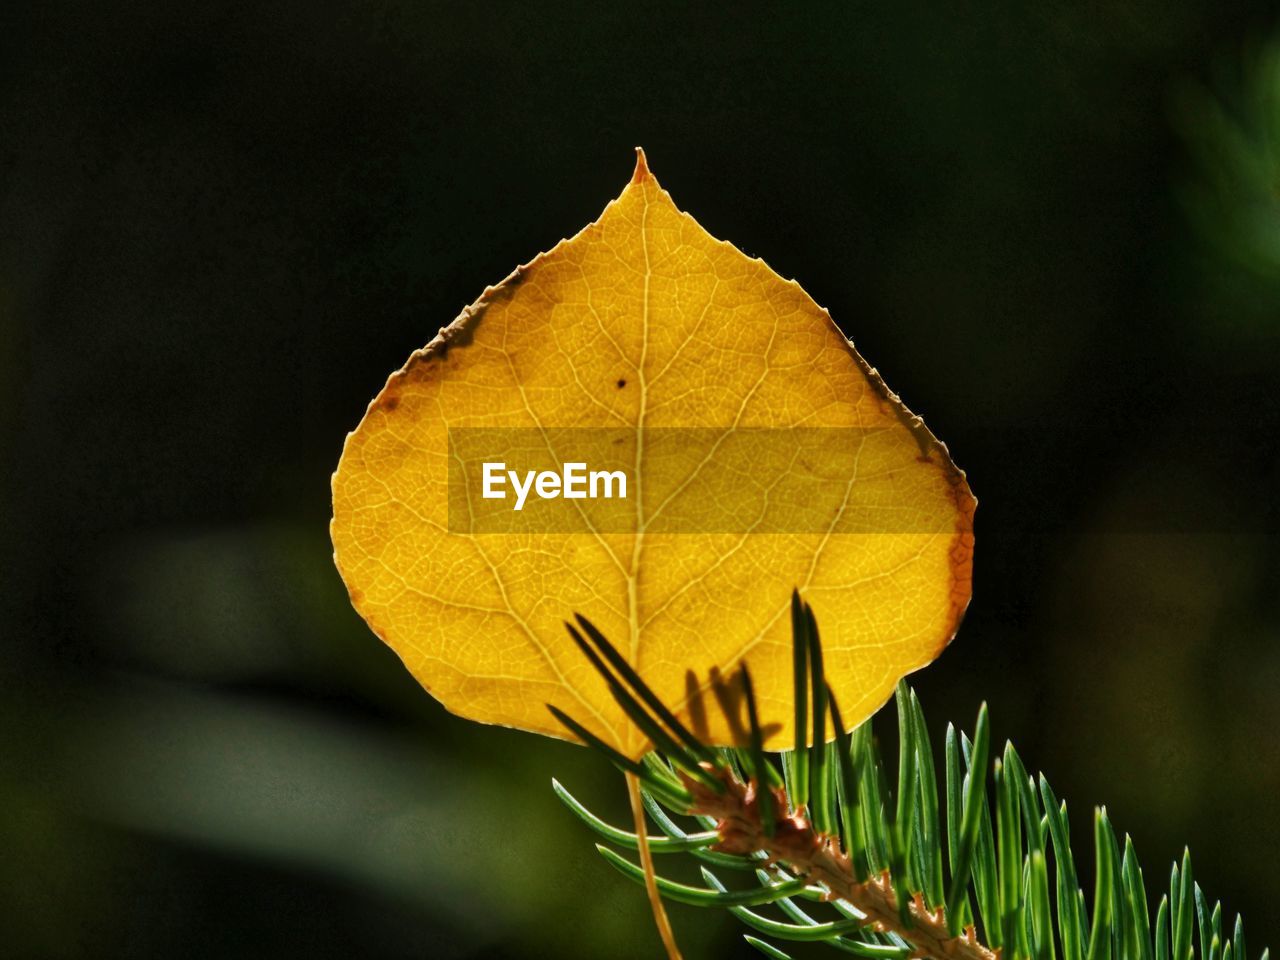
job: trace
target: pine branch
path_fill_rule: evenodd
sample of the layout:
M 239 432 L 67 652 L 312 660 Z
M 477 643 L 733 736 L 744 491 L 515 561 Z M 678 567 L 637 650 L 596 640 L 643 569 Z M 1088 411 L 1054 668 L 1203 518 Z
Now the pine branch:
M 765 863 L 782 865 L 806 880 L 823 885 L 826 899 L 844 901 L 863 915 L 862 925 L 878 933 L 896 933 L 913 946 L 909 957 L 934 957 L 949 960 L 995 960 L 998 954 L 979 943 L 971 925 L 962 936 L 954 936 L 948 928 L 942 908 L 930 910 L 920 894 L 900 905 L 889 872 L 861 882 L 855 877 L 852 863 L 836 838 L 817 832 L 803 814 L 792 814 L 767 826 L 762 819 L 762 806 L 755 782 L 744 784 L 721 769 L 727 790 L 717 793 L 693 781 L 687 782 L 694 797 L 689 814 L 716 819 L 719 842 L 713 849 L 746 858 L 764 854 Z M 772 809 L 788 809 L 786 792 L 773 789 Z
M 562 712 L 551 710 L 569 730 L 643 785 L 642 804 L 663 835 L 643 837 L 602 822 L 554 780 L 557 796 L 608 843 L 641 852 L 648 870 L 604 845 L 596 846 L 607 862 L 652 893 L 685 903 L 726 909 L 755 932 L 780 940 L 821 942 L 839 951 L 879 960 L 1247 960 L 1242 920 L 1227 931 L 1220 902 L 1211 909 L 1192 873 L 1189 852 L 1172 869 L 1169 895 L 1160 899 L 1153 928 L 1143 876 L 1130 837 L 1120 846 L 1104 808 L 1094 811 L 1095 886 L 1091 909 L 1078 882 L 1065 805 L 1059 802 L 1043 775 L 1031 778 L 1011 742 L 993 759 L 985 703 L 970 736 L 948 725 L 939 783 L 920 702 L 904 682 L 896 694 L 900 746 L 895 791 L 868 722 L 846 732 L 835 695 L 823 677 L 821 644 L 813 611 L 795 595 L 792 608 L 797 747 L 778 756 L 782 774 L 766 751 L 750 673 L 745 667 L 714 691 L 741 747 L 714 751 L 687 730 L 597 629 L 581 616 L 569 631 L 625 711 L 656 747 L 639 762 L 621 755 Z M 654 874 L 651 858 L 685 853 L 701 861 L 705 887 L 685 885 Z M 751 873 L 757 886 L 730 890 L 711 868 Z M 816 919 L 795 902 L 800 897 L 834 908 L 835 919 Z M 773 960 L 790 960 L 778 946 L 748 934 L 747 943 Z M 782 921 L 750 909 L 766 905 L 787 917 Z M 692 817 L 696 827 L 686 830 L 675 817 Z M 835 740 L 824 740 L 829 715 Z

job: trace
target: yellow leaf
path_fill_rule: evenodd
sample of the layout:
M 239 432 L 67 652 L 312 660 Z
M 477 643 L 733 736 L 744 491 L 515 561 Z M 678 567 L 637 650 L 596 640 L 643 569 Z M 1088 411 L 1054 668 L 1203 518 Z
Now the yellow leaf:
M 795 283 L 709 234 L 658 185 L 639 151 L 634 177 L 596 222 L 487 290 L 388 381 L 345 446 L 333 483 L 335 559 L 356 608 L 426 689 L 459 716 L 564 737 L 545 705 L 553 704 L 632 756 L 646 746 L 564 631 L 563 621 L 577 611 L 592 619 L 668 703 L 724 745 L 732 736 L 719 710 L 699 707 L 709 674 L 749 663 L 774 748 L 793 742 L 789 597 L 796 586 L 820 615 L 827 675 L 848 724 L 859 723 L 884 702 L 901 676 L 932 661 L 949 642 L 969 599 L 975 499 L 944 447 L 883 383 L 823 310 Z M 625 498 L 531 499 L 520 512 L 506 499 L 479 495 L 481 461 L 527 470 L 557 469 L 574 456 L 622 472 L 631 483 Z

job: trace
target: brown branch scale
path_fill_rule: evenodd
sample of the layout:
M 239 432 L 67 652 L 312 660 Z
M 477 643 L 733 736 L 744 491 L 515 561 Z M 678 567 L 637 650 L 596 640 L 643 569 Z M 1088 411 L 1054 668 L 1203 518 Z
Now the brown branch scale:
M 942 907 L 931 911 L 918 893 L 907 907 L 909 922 L 904 924 L 897 897 L 888 873 L 862 881 L 857 879 L 853 865 L 836 838 L 817 832 L 801 811 L 791 811 L 775 818 L 773 836 L 767 834 L 761 817 L 755 781 L 744 784 L 726 770 L 703 766 L 724 782 L 726 789 L 718 793 L 688 776 L 682 778 L 694 799 L 689 813 L 715 818 L 720 839 L 713 850 L 745 857 L 763 851 L 772 863 L 781 864 L 799 876 L 827 887 L 829 899 L 846 901 L 865 915 L 867 924 L 876 931 L 897 933 L 913 948 L 912 958 L 942 960 L 999 960 L 1000 952 L 979 943 L 972 925 L 959 937 L 950 933 Z M 774 789 L 774 810 L 791 810 L 785 791 Z

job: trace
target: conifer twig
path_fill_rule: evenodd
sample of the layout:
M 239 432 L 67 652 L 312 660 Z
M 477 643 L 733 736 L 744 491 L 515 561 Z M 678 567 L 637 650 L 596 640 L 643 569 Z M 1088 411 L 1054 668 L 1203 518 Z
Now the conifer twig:
M 596 817 L 553 780 L 557 795 L 587 826 L 612 844 L 640 851 L 640 865 L 599 843 L 596 849 L 613 868 L 646 888 L 669 960 L 680 956 L 659 897 L 700 907 L 724 907 L 747 927 L 781 941 L 816 942 L 871 960 L 1094 960 L 1248 960 L 1240 917 L 1231 931 L 1219 902 L 1211 907 L 1192 878 L 1189 852 L 1172 871 L 1169 891 L 1153 915 L 1130 837 L 1121 846 L 1103 806 L 1094 810 L 1095 892 L 1091 911 L 1079 883 L 1067 825 L 1067 810 L 1043 776 L 1030 777 L 1011 742 L 993 759 L 987 705 L 981 705 L 971 737 L 948 724 L 941 795 L 923 714 L 915 693 L 902 681 L 896 695 L 900 746 L 896 798 L 868 722 L 849 731 L 823 674 L 820 640 L 812 610 L 795 595 L 793 601 L 794 683 L 799 704 L 796 749 L 780 754 L 782 773 L 770 762 L 749 668 L 744 664 L 732 682 L 714 677 L 716 694 L 738 746 L 713 750 L 687 728 L 591 623 L 580 616 L 570 633 L 653 749 L 640 760 L 630 759 L 553 706 L 549 709 L 569 731 L 628 775 L 636 833 L 622 830 Z M 709 865 L 754 873 L 758 887 L 731 889 L 703 865 L 704 888 L 657 875 L 652 856 L 683 852 Z M 839 919 L 815 920 L 794 901 L 796 897 L 831 902 Z M 746 942 L 772 960 L 791 960 L 789 953 L 749 935 Z M 772 904 L 790 923 L 747 909 Z M 829 708 L 836 738 L 826 743 L 824 716 Z M 650 839 L 644 815 L 646 809 L 663 836 Z M 665 811 L 696 821 L 695 833 L 675 821 Z M 944 862 L 950 867 L 950 884 L 944 884 Z
M 950 934 L 943 909 L 929 910 L 919 894 L 909 903 L 904 917 L 888 872 L 861 882 L 856 878 L 851 860 L 832 837 L 818 833 L 802 812 L 778 817 L 771 826 L 764 822 L 755 778 L 745 784 L 724 769 L 706 768 L 721 778 L 727 788 L 722 792 L 713 791 L 692 778 L 681 775 L 694 797 L 690 814 L 715 818 L 721 840 L 712 850 L 745 857 L 764 851 L 770 862 L 780 862 L 809 881 L 820 883 L 829 890 L 831 900 L 842 900 L 866 916 L 866 925 L 876 931 L 899 934 L 912 948 L 911 957 L 944 960 L 998 960 L 999 954 L 978 941 L 972 925 L 960 936 Z M 772 790 L 772 810 L 787 811 L 787 792 L 776 788 Z

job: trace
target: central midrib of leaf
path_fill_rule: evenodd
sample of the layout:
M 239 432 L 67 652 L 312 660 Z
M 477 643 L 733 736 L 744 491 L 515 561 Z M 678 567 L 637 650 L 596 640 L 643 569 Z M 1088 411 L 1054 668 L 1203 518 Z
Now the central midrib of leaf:
M 635 476 L 637 523 L 633 541 L 632 559 L 627 578 L 629 630 L 629 661 L 638 668 L 640 629 L 638 582 L 646 529 L 643 480 L 644 427 L 648 393 L 647 375 L 646 370 L 650 322 L 650 287 L 652 272 L 649 250 L 647 225 L 649 208 L 650 181 L 646 177 L 641 183 L 643 204 L 640 228 L 641 246 L 644 258 L 644 274 L 642 292 L 642 324 L 640 357 L 636 368 L 638 381 L 639 399 L 636 421 Z

